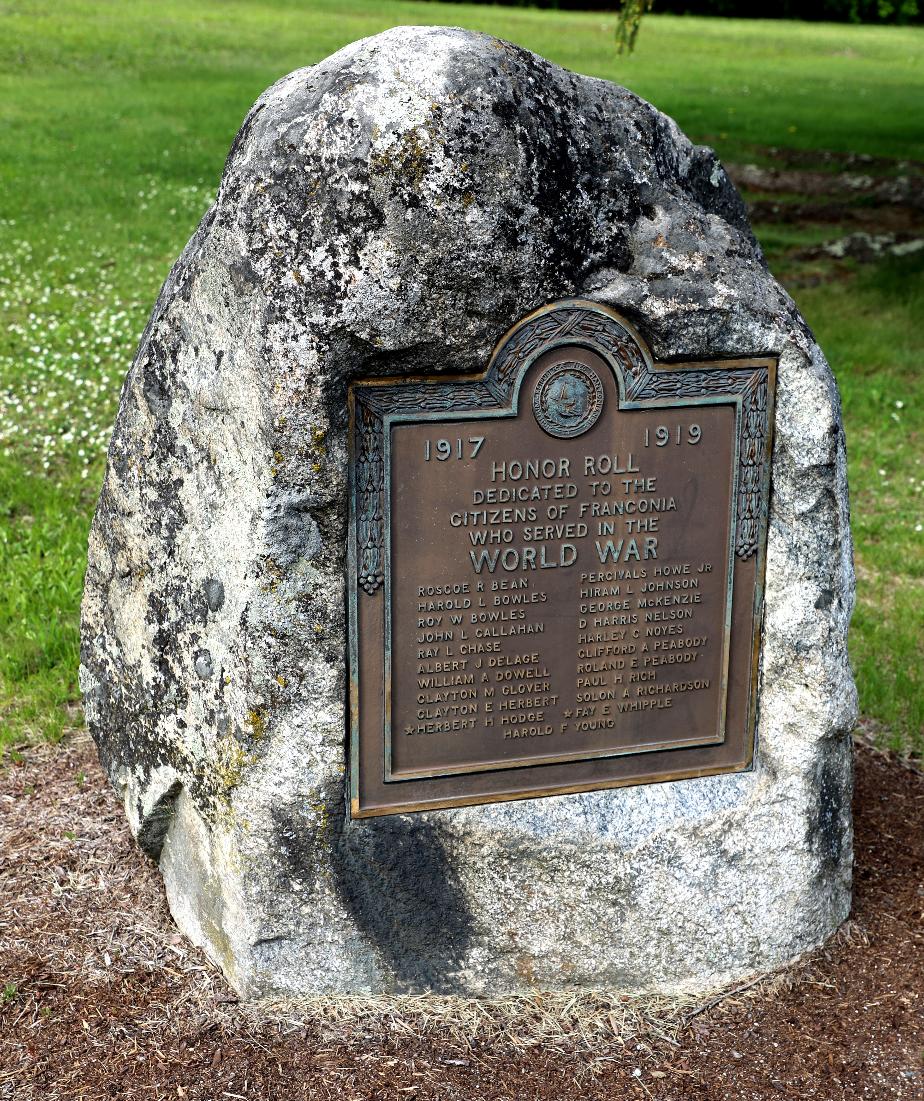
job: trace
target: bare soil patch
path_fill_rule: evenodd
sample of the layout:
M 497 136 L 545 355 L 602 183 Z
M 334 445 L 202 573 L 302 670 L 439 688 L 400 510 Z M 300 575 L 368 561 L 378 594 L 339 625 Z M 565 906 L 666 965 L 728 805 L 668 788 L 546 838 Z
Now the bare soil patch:
M 542 997 L 484 1004 L 462 999 L 334 999 L 308 1006 L 242 1007 L 213 966 L 178 934 L 168 915 L 157 870 L 133 846 L 119 803 L 98 767 L 92 745 L 80 735 L 61 746 L 30 751 L 27 760 L 0 773 L 0 1097 L 42 1101 L 153 1098 L 224 1099 L 416 1099 L 635 1098 L 732 1101 L 769 1098 L 924 1098 L 924 775 L 864 745 L 858 748 L 856 798 L 856 899 L 852 919 L 832 941 L 791 970 L 713 999 L 672 1003 L 605 996 Z
M 824 242 L 790 246 L 776 262 L 782 261 L 787 286 L 799 286 L 849 277 L 855 265 L 876 262 L 891 256 L 904 256 L 924 248 L 924 166 L 920 162 L 817 151 L 755 147 L 754 153 L 763 163 L 728 164 L 729 175 L 745 195 L 751 220 L 757 228 L 778 226 L 799 232 L 825 230 L 833 235 Z
M 737 186 L 756 192 L 779 193 L 810 197 L 861 199 L 869 203 L 904 207 L 919 211 L 924 208 L 924 175 L 910 175 L 878 177 L 868 174 L 812 172 L 801 169 L 781 168 L 765 168 L 751 164 L 729 165 L 729 171 Z
M 809 148 L 805 149 L 781 146 L 758 145 L 751 146 L 755 158 L 776 167 L 797 168 L 815 171 L 846 173 L 861 173 L 883 175 L 897 175 L 909 173 L 924 174 L 924 161 L 907 158 L 879 157 L 861 153 Z M 713 135 L 708 141 L 714 142 L 717 136 Z

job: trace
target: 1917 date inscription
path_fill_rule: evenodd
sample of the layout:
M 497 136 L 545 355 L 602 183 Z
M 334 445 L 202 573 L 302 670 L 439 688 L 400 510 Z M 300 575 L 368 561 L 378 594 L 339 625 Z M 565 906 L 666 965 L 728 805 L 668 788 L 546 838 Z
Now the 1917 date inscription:
M 482 378 L 360 382 L 352 388 L 351 647 L 351 811 L 360 816 L 545 795 L 744 769 L 752 758 L 775 362 L 766 358 L 655 366 L 640 336 L 621 317 L 596 304 L 567 300 L 532 314 L 504 337 Z

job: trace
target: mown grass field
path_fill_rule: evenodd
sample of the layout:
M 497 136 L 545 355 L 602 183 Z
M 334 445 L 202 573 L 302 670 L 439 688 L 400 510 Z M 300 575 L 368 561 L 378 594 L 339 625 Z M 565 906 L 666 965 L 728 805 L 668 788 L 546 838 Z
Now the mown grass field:
M 881 158 L 880 175 L 920 174 L 924 150 L 924 31 L 908 29 L 653 17 L 646 20 L 635 56 L 620 59 L 612 46 L 613 16 L 368 0 L 161 0 L 157 5 L 110 0 L 0 0 L 0 743 L 15 746 L 79 723 L 77 623 L 86 538 L 120 386 L 159 286 L 216 189 L 226 151 L 250 104 L 266 85 L 295 67 L 312 63 L 351 40 L 400 23 L 449 23 L 477 28 L 514 40 L 568 67 L 624 83 L 673 115 L 694 140 L 709 142 L 730 162 L 776 163 L 775 146 L 803 155 L 820 150 Z M 841 387 L 848 438 L 860 594 L 851 643 L 863 710 L 886 743 L 910 752 L 924 749 L 924 252 L 873 264 L 799 260 L 800 249 L 839 234 L 831 219 L 775 219 L 755 224 L 771 263 L 789 286 L 830 358 Z M 851 215 L 865 208 L 862 186 L 852 201 Z M 838 161 L 818 159 L 818 172 L 835 172 Z

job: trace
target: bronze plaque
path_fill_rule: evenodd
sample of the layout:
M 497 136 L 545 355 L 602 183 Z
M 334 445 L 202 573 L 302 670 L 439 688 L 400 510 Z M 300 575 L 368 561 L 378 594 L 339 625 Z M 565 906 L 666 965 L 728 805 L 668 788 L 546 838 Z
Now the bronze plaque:
M 356 817 L 547 795 L 747 769 L 752 762 L 775 366 L 771 358 L 654 365 L 640 335 L 620 316 L 599 304 L 570 300 L 547 306 L 521 321 L 502 339 L 482 377 L 364 381 L 351 388 L 350 662 L 351 666 L 351 813 Z

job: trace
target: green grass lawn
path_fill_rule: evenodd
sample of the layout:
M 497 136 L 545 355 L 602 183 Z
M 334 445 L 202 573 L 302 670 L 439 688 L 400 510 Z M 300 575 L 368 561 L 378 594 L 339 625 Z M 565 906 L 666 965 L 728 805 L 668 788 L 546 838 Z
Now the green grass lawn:
M 230 142 L 251 103 L 270 81 L 357 38 L 399 23 L 448 23 L 478 28 L 513 40 L 572 68 L 626 84 L 675 117 L 692 138 L 712 143 L 727 160 L 772 160 L 768 145 L 924 161 L 924 32 L 918 29 L 649 17 L 632 58 L 619 58 L 612 47 L 613 16 L 368 0 L 161 0 L 157 3 L 0 0 L 0 745 L 54 736 L 77 721 L 77 618 L 88 528 L 119 388 L 161 281 L 210 201 Z M 924 751 L 924 444 L 924 264 L 919 257 L 879 264 L 804 288 L 792 283 L 793 293 L 824 346 L 841 383 L 848 435 L 860 596 L 851 645 L 864 711 L 895 747 Z M 787 278 L 791 246 L 826 234 L 756 226 L 772 262 Z

